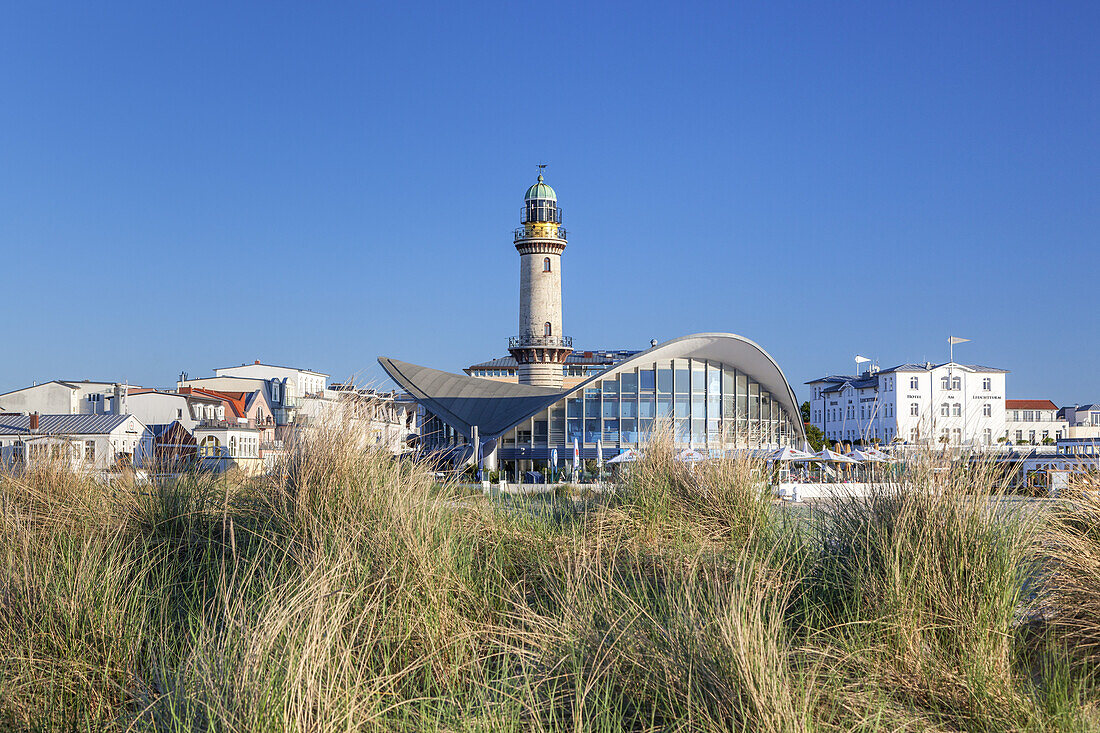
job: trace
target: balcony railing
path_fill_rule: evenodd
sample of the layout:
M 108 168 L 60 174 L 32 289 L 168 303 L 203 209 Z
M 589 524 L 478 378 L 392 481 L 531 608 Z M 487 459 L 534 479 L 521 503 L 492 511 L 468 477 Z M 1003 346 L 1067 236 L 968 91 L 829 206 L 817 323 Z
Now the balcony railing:
M 557 226 L 555 234 L 545 236 L 537 234 L 529 234 L 525 228 L 518 228 L 514 230 L 514 241 L 519 241 L 526 238 L 539 239 L 567 239 L 566 227 Z
M 509 337 L 509 348 L 543 347 L 546 348 L 572 348 L 572 341 L 571 337 L 558 336 L 541 336 L 531 334 Z

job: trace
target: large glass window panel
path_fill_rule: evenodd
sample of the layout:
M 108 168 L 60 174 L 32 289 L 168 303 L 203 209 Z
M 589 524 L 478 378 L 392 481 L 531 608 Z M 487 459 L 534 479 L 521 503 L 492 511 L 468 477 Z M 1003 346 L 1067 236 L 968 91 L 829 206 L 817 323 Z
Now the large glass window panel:
M 719 364 L 710 361 L 707 371 L 707 387 L 708 395 L 719 395 L 721 391 L 722 370 Z
M 635 394 L 638 390 L 638 376 L 636 372 L 632 371 L 628 371 L 620 374 L 619 378 L 622 395 Z
M 675 425 L 675 434 L 676 442 L 681 443 L 690 443 L 690 419 L 677 419 Z
M 667 362 L 658 364 L 657 371 L 657 390 L 661 393 L 672 393 L 673 389 L 673 374 L 670 362 Z
M 709 444 L 716 445 L 721 442 L 720 423 L 718 420 L 707 420 L 707 440 Z
M 639 417 L 644 418 L 654 418 L 656 415 L 656 411 L 654 397 L 651 395 L 648 396 L 644 395 L 639 399 Z
M 703 445 L 706 440 L 705 427 L 705 421 L 701 419 L 692 419 L 692 435 L 691 439 L 693 444 Z
M 692 392 L 704 393 L 706 386 L 706 379 L 705 364 L 693 360 L 692 365 Z
M 601 414 L 600 398 L 594 398 L 586 397 L 585 402 L 585 418 L 599 418 Z
M 569 443 L 572 443 L 574 439 L 583 441 L 583 422 L 579 419 L 570 419 L 568 422 L 568 439 Z
M 692 394 L 692 417 L 695 418 L 701 419 L 705 418 L 705 396 L 702 394 Z
M 735 397 L 735 378 L 736 374 L 734 369 L 729 368 L 724 368 L 722 371 L 722 393 L 731 397 Z
M 672 397 L 660 394 L 659 393 L 657 400 L 657 418 L 667 418 L 672 416 Z
M 548 421 L 544 419 L 540 420 L 535 420 L 533 426 L 533 440 L 536 445 L 545 445 L 548 439 Z
M 606 443 L 614 443 L 619 441 L 619 420 L 603 420 L 603 441 Z
M 604 395 L 616 395 L 619 391 L 619 382 L 613 378 L 602 382 L 602 388 Z
M 586 419 L 584 422 L 585 435 L 584 440 L 587 443 L 594 443 L 600 439 L 600 419 Z
M 574 398 L 570 398 L 567 400 L 568 414 L 569 419 L 583 417 L 582 412 L 582 400 L 578 397 Z
M 720 406 L 721 404 L 721 398 L 716 395 L 708 395 L 707 400 L 707 415 L 708 419 L 717 419 L 721 414 Z
M 690 398 L 686 395 L 676 395 L 675 400 L 675 416 L 678 418 L 686 418 L 690 417 Z
M 675 360 L 675 392 L 681 394 L 687 394 L 690 390 L 690 372 L 687 360 L 681 359 Z
M 759 385 L 754 382 L 749 382 L 749 399 L 748 416 L 750 420 L 758 420 L 760 416 Z
M 652 433 L 654 421 L 650 419 L 641 419 L 639 422 L 639 436 L 641 441 L 647 441 L 652 437 Z
M 637 424 L 637 420 L 633 419 L 622 419 L 620 422 L 620 440 L 625 443 L 638 443 Z
M 739 420 L 743 421 L 747 418 L 749 409 L 748 404 L 748 380 L 746 375 L 738 374 L 736 378 L 736 384 L 737 406 L 736 415 Z
M 639 383 L 641 391 L 653 391 L 656 387 L 656 377 L 654 369 L 639 369 Z
M 623 396 L 621 403 L 621 417 L 625 418 L 638 417 L 637 403 L 634 399 Z
M 606 395 L 603 404 L 603 418 L 618 418 L 619 407 L 618 403 L 614 398 L 608 399 Z

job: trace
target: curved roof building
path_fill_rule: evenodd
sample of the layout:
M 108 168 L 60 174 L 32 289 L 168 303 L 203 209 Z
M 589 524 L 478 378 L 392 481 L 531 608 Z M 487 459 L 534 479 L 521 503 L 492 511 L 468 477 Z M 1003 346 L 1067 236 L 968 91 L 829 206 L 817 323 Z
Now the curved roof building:
M 776 362 L 757 343 L 730 333 L 702 333 L 678 338 L 640 352 L 601 352 L 602 362 L 578 368 L 577 359 L 592 361 L 593 353 L 573 351 L 571 339 L 562 335 L 561 273 L 567 240 L 555 191 L 543 181 L 541 164 L 538 179 L 526 192 L 520 227 L 514 231 L 514 245 L 520 257 L 519 334 L 509 339 L 512 382 L 494 378 L 500 371 L 472 366 L 473 375 L 454 374 L 382 357 L 378 360 L 387 373 L 419 402 L 424 411 L 420 425 L 421 449 L 463 459 L 471 455 L 471 442 L 475 434 L 489 466 L 499 461 L 519 471 L 551 459 L 556 451 L 559 460 L 571 460 L 575 448 L 585 460 L 595 458 L 602 446 L 604 459 L 645 443 L 654 431 L 666 425 L 678 443 L 712 454 L 737 447 L 778 446 L 806 441 L 804 427 L 795 395 Z
M 505 464 L 515 462 L 516 467 L 548 461 L 556 447 L 560 461 L 570 459 L 575 441 L 584 459 L 594 459 L 602 446 L 604 459 L 644 443 L 653 430 L 665 423 L 681 444 L 712 455 L 732 448 L 802 444 L 805 434 L 797 399 L 777 363 L 759 345 L 744 337 L 726 333 L 702 333 L 677 338 L 645 350 L 566 390 L 488 380 L 414 365 L 384 357 L 378 360 L 387 373 L 423 405 L 422 448 L 432 452 L 466 454 L 476 426 L 484 454 L 493 454 Z

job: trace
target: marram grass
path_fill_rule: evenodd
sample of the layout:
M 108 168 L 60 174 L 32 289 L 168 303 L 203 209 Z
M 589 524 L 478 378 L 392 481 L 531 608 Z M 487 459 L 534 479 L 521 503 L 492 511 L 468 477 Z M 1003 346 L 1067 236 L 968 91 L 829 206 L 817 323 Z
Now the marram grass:
M 0 729 L 158 731 L 550 731 L 1096 730 L 1100 652 L 1100 512 L 1096 483 L 1083 485 L 1066 501 L 1019 510 L 1005 498 L 995 473 L 980 467 L 938 469 L 927 456 L 908 465 L 901 486 L 858 499 L 841 497 L 809 516 L 775 504 L 767 492 L 763 466 L 746 460 L 684 466 L 661 438 L 619 483 L 614 496 L 583 512 L 556 500 L 486 501 L 434 483 L 429 469 L 365 449 L 362 434 L 336 421 L 299 445 L 273 476 L 254 479 L 194 474 L 163 485 L 99 484 L 54 465 L 28 475 L 0 477 Z

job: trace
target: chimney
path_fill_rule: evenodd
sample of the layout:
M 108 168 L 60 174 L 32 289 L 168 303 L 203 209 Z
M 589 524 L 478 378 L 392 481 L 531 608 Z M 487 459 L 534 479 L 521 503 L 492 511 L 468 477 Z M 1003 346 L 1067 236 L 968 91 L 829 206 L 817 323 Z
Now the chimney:
M 254 365 L 260 365 L 261 363 L 262 362 L 258 359 L 257 358 L 254 362 Z
M 126 410 L 126 386 L 121 384 L 116 383 L 113 387 L 113 396 L 112 413 L 118 415 L 125 414 Z
M 40 418 L 39 413 L 35 412 L 30 414 L 30 432 L 38 432 L 40 423 Z

